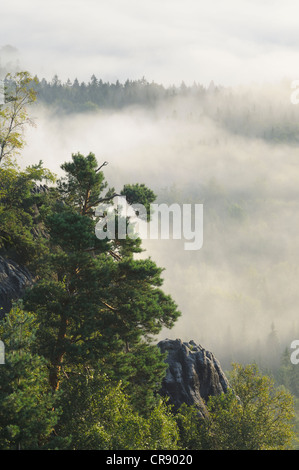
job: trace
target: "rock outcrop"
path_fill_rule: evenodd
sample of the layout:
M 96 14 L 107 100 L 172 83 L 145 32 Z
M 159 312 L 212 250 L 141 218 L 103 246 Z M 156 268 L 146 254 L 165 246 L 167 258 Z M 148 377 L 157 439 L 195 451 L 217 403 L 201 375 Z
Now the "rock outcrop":
M 195 406 L 203 417 L 207 415 L 207 411 L 206 404 L 209 396 L 214 396 L 222 393 L 226 393 L 230 386 L 228 381 L 222 370 L 219 362 L 212 353 L 208 351 L 193 341 L 188 342 L 183 342 L 179 339 L 173 340 L 166 339 L 158 343 L 159 348 L 163 353 L 167 353 L 166 361 L 168 365 L 166 376 L 163 381 L 160 393 L 163 396 L 168 396 L 170 402 L 176 411 L 183 403 Z
M 12 306 L 12 301 L 19 299 L 22 295 L 26 287 L 32 284 L 33 280 L 31 275 L 26 268 L 22 267 L 12 260 L 6 259 L 0 256 L 0 318 L 2 318 L 4 314 L 9 312 Z

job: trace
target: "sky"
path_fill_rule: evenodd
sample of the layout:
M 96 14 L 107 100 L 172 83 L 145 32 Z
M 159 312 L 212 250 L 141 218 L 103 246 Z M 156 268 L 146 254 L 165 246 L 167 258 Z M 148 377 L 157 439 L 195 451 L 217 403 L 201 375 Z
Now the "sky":
M 51 0 L 11 0 L 7 2 L 1 1 L 0 14 L 0 47 L 10 45 L 18 49 L 20 66 L 35 74 L 50 79 L 56 74 L 64 81 L 77 78 L 81 81 L 88 81 L 92 74 L 109 82 L 140 79 L 144 77 L 148 80 L 168 86 L 173 84 L 178 85 L 183 81 L 191 85 L 194 81 L 207 87 L 211 80 L 220 85 L 231 86 L 254 82 L 273 82 L 286 77 L 293 81 L 299 77 L 299 39 L 298 18 L 299 6 L 296 0 L 279 1 L 275 0 L 150 0 Z

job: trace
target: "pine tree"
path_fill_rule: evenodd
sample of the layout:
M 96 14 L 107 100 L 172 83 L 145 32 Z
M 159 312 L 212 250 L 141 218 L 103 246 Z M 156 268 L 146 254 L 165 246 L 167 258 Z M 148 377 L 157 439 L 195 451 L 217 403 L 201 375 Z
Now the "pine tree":
M 135 260 L 133 254 L 141 252 L 141 240 L 128 238 L 99 240 L 94 233 L 97 220 L 94 216 L 96 206 L 102 201 L 113 201 L 116 192 L 110 187 L 103 196 L 102 191 L 107 189 L 102 170 L 92 153 L 85 157 L 78 153 L 72 156 L 72 162 L 62 164 L 67 176 L 58 182 L 57 189 L 62 201 L 47 218 L 46 225 L 50 239 L 50 250 L 40 261 L 39 275 L 40 279 L 25 297 L 25 307 L 37 313 L 40 324 L 38 339 L 40 352 L 51 362 L 50 383 L 54 390 L 58 390 L 61 379 L 80 363 L 90 367 L 99 367 L 116 381 L 121 379 L 134 399 L 135 406 L 140 408 L 150 406 L 159 387 L 166 368 L 163 356 L 156 345 L 151 344 L 153 335 L 159 334 L 163 326 L 171 328 L 179 315 L 175 302 L 162 291 L 162 271 L 150 258 Z M 138 201 L 138 196 L 148 194 L 152 200 L 153 194 L 142 185 L 136 185 L 134 198 L 134 186 L 126 187 L 132 201 Z

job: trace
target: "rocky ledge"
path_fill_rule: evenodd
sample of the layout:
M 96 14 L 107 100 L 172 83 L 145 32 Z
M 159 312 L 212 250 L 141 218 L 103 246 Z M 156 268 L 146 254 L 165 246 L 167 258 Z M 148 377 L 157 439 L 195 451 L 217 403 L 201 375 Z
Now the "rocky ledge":
M 222 393 L 226 393 L 230 386 L 228 381 L 222 370 L 219 362 L 212 353 L 208 351 L 193 341 L 188 342 L 183 342 L 179 339 L 173 340 L 166 339 L 158 343 L 159 348 L 163 353 L 167 353 L 166 361 L 168 365 L 167 372 L 162 384 L 161 395 L 169 397 L 169 401 L 176 411 L 183 403 L 195 406 L 203 417 L 207 415 L 207 410 L 206 405 L 208 398 Z
M 15 262 L 11 260 L 3 258 L 4 257 L 0 256 L 0 318 L 2 318 L 4 314 L 9 312 L 12 306 L 12 301 L 19 299 L 22 295 L 24 291 L 27 286 L 31 285 L 32 281 L 32 276 L 26 268 L 19 265 Z

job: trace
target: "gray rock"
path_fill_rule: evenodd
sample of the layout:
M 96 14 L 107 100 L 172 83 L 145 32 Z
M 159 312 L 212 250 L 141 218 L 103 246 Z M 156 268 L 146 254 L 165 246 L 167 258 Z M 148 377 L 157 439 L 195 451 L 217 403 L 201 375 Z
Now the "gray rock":
M 179 339 L 173 340 L 166 339 L 158 343 L 158 346 L 163 353 L 167 353 L 166 361 L 168 365 L 167 372 L 162 384 L 161 395 L 169 397 L 169 403 L 173 405 L 175 412 L 184 402 L 188 405 L 193 405 L 198 409 L 199 413 L 203 417 L 207 415 L 207 411 L 206 404 L 210 396 L 214 396 L 222 393 L 226 393 L 230 386 L 228 381 L 222 370 L 219 362 L 212 353 L 208 351 L 193 341 L 188 342 L 183 342 Z
M 40 194 L 41 193 L 48 193 L 49 189 L 50 188 L 46 185 L 39 184 L 41 185 L 36 185 L 32 188 L 31 192 L 35 194 L 36 193 Z
M 4 257 L 0 256 L 0 318 L 2 318 L 4 314 L 9 312 L 12 306 L 12 302 L 17 299 L 21 298 L 25 288 L 31 285 L 33 281 L 32 276 L 26 268 L 19 265 L 15 262 L 11 260 L 3 258 Z

